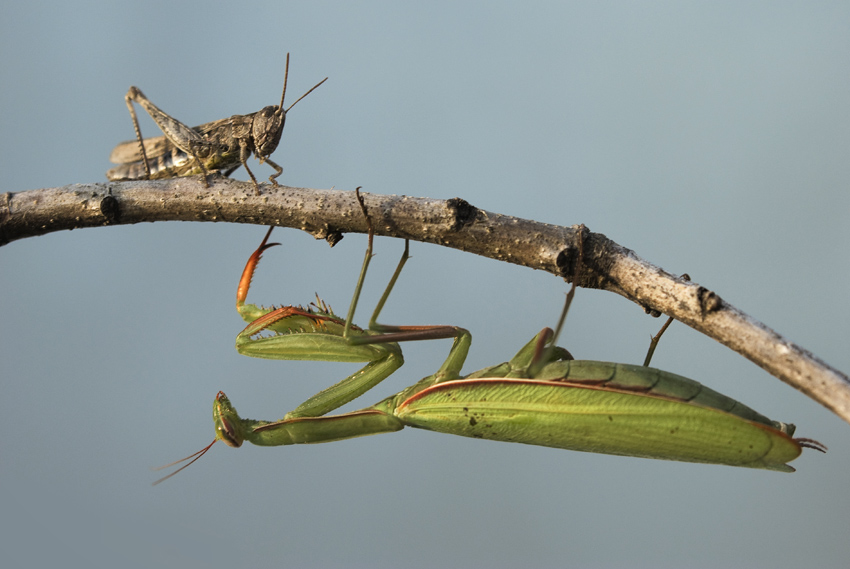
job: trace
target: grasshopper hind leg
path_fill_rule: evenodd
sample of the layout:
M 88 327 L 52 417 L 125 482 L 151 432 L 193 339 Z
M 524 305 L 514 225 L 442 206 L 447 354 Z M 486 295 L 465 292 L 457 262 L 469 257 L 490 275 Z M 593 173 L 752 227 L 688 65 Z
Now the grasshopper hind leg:
M 139 152 L 146 174 L 146 179 L 151 180 L 151 169 L 149 163 L 136 113 L 133 105 L 133 101 L 137 101 L 139 97 L 144 98 L 144 96 L 137 87 L 131 86 L 125 96 L 125 102 L 130 113 L 139 146 Z

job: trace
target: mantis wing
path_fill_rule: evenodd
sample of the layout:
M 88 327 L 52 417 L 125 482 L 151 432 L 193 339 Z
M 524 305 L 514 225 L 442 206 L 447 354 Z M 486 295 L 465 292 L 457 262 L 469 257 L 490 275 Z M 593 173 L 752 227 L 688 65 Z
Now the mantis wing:
M 394 415 L 409 426 L 475 438 L 530 444 L 581 451 L 679 461 L 720 464 L 792 472 L 793 468 L 785 464 L 801 455 L 801 446 L 786 433 L 772 426 L 749 420 L 721 410 L 649 394 L 565 382 L 529 379 L 482 378 L 471 380 L 459 380 L 436 384 L 410 397 L 398 406 Z

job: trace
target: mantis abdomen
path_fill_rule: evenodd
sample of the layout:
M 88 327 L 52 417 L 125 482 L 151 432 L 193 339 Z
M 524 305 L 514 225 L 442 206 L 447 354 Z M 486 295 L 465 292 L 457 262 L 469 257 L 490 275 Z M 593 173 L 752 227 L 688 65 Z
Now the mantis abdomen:
M 402 401 L 394 413 L 406 425 L 441 432 L 483 439 L 522 443 L 573 450 L 649 458 L 730 465 L 791 472 L 795 469 L 785 464 L 801 455 L 801 445 L 791 437 L 795 427 L 771 421 L 747 407 L 692 380 L 653 368 L 592 361 L 573 361 L 550 364 L 534 379 L 479 378 L 458 380 L 435 384 Z

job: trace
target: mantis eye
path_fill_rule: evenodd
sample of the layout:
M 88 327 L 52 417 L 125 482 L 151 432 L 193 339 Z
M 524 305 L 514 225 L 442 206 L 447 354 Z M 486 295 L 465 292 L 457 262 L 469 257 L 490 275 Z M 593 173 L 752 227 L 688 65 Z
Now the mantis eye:
M 213 414 L 216 435 L 216 439 L 222 441 L 229 446 L 236 448 L 240 447 L 245 438 L 243 432 L 241 420 L 225 394 L 221 390 L 218 394 L 214 403 Z
M 241 438 L 238 436 L 230 422 L 225 417 L 221 417 L 216 426 L 216 438 L 223 441 L 227 445 L 235 448 L 239 448 L 243 442 Z

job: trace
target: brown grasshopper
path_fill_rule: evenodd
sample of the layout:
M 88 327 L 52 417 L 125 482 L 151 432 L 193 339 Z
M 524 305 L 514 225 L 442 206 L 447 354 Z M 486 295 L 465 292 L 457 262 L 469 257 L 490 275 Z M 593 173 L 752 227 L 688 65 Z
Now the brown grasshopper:
M 237 115 L 190 128 L 157 107 L 135 86 L 131 86 L 125 98 L 134 126 L 137 139 L 120 143 L 112 151 L 110 161 L 119 165 L 105 173 L 111 181 L 169 178 L 202 174 L 205 186 L 210 187 L 207 178 L 209 171 L 220 171 L 227 177 L 241 165 L 245 167 L 259 196 L 259 186 L 255 177 L 248 167 L 247 160 L 253 152 L 261 164 L 267 161 L 275 170 L 268 180 L 277 186 L 276 178 L 282 174 L 282 168 L 269 158 L 279 144 L 287 112 L 298 102 L 327 80 L 327 76 L 284 110 L 283 105 L 288 77 L 289 57 L 287 53 L 283 93 L 279 105 L 266 107 L 257 112 L 246 115 Z M 132 102 L 139 104 L 153 119 L 165 135 L 143 140 Z

